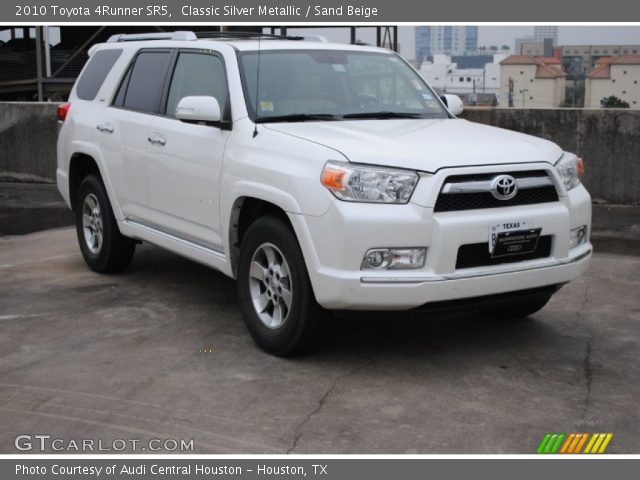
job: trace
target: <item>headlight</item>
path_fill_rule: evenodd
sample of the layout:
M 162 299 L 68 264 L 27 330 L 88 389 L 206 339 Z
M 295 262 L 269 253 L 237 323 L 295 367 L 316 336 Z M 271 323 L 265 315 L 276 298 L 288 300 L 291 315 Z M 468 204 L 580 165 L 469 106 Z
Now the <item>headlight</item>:
M 356 165 L 337 162 L 327 162 L 322 172 L 321 181 L 337 198 L 347 201 L 360 202 L 406 204 L 409 200 L 418 181 L 418 174 L 410 171 Z
M 567 152 L 565 152 L 558 162 L 556 162 L 555 167 L 559 173 L 567 190 L 570 190 L 576 187 L 580 184 L 580 176 L 583 174 L 584 170 L 583 160 L 574 154 Z

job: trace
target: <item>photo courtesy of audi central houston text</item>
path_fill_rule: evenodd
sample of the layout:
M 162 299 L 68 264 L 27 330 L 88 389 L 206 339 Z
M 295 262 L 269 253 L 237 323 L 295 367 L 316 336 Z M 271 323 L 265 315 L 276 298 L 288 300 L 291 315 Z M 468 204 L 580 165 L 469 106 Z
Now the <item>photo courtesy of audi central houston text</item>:
M 640 298 L 634 293 L 640 281 L 640 25 L 461 24 L 363 25 L 0 25 L 0 454 L 469 454 L 596 455 L 640 452 L 639 397 Z

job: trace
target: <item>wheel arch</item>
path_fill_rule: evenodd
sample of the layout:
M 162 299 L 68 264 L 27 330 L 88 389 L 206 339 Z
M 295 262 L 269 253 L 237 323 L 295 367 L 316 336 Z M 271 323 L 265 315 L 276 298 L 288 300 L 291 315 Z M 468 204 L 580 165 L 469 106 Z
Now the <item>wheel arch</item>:
M 97 163 L 93 157 L 85 153 L 75 152 L 77 153 L 72 154 L 69 164 L 69 196 L 72 210 L 75 210 L 75 199 L 82 180 L 89 174 L 96 173 L 102 178 L 101 172 Z
M 68 167 L 68 184 L 69 202 L 73 210 L 75 207 L 74 202 L 76 193 L 82 179 L 88 174 L 93 173 L 97 173 L 104 184 L 115 218 L 118 220 L 124 218 L 119 204 L 116 200 L 110 179 L 102 156 L 100 152 L 94 145 L 83 142 L 74 142 L 72 146 L 72 154 L 70 155 Z
M 247 195 L 243 195 L 235 199 L 231 208 L 229 223 L 228 239 L 229 251 L 229 259 L 234 278 L 236 273 L 241 244 L 245 234 L 250 225 L 257 219 L 267 215 L 275 216 L 283 220 L 295 235 L 297 236 L 294 228 L 285 209 L 273 202 L 257 197 Z

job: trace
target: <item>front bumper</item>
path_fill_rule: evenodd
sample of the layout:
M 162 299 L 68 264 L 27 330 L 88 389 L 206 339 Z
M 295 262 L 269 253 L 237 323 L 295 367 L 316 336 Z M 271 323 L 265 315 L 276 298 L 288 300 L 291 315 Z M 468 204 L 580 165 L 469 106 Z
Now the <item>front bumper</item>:
M 569 250 L 569 230 L 582 225 L 591 226 L 591 198 L 584 187 L 580 186 L 568 192 L 563 192 L 558 202 L 499 208 L 436 213 L 419 198 L 406 205 L 388 205 L 353 203 L 336 201 L 325 215 L 317 217 L 298 215 L 290 216 L 301 245 L 317 301 L 327 309 L 396 310 L 416 308 L 427 303 L 513 292 L 569 282 L 583 273 L 590 263 L 592 245 L 588 242 Z M 533 226 L 542 228 L 542 234 L 553 237 L 550 257 L 520 262 L 472 268 L 456 269 L 457 251 L 461 245 L 488 242 L 488 226 L 514 220 L 528 220 Z M 387 247 L 428 247 L 425 267 L 417 270 L 376 271 L 359 269 L 364 255 L 368 249 Z

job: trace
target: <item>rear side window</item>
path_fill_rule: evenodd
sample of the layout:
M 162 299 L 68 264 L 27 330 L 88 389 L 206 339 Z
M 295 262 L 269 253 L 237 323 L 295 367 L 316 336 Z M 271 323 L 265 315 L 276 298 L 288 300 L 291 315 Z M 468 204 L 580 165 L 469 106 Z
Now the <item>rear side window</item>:
M 132 68 L 127 77 L 121 86 L 121 90 L 125 88 L 122 106 L 127 108 L 144 112 L 155 113 L 159 112 L 164 83 L 170 63 L 171 57 L 171 52 L 145 51 L 138 55 Z M 121 97 L 122 92 L 118 92 L 116 100 Z
M 178 58 L 172 80 L 167 101 L 166 115 L 174 116 L 176 108 L 180 100 L 187 96 L 211 96 L 217 99 L 221 109 L 224 113 L 228 95 L 226 77 L 223 61 L 217 56 L 209 54 L 193 53 L 181 53 Z
M 91 57 L 78 82 L 76 88 L 76 93 L 77 97 L 83 100 L 94 100 L 106 77 L 111 70 L 113 66 L 122 53 L 122 49 L 109 49 L 95 52 Z

